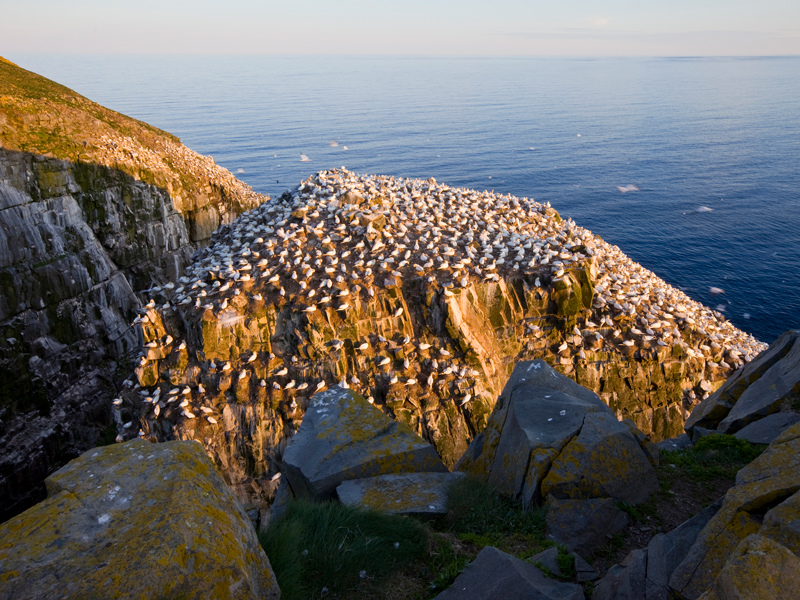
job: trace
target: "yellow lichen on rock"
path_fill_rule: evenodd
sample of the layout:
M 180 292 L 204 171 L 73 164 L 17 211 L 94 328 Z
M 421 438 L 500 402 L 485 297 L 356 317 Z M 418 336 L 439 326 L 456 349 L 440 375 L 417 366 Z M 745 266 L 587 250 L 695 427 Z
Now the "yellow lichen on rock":
M 800 423 L 783 432 L 764 453 L 737 474 L 736 485 L 727 492 L 721 508 L 701 532 L 685 559 L 676 569 L 670 580 L 670 586 L 687 598 L 697 598 L 710 587 L 738 546 L 749 535 L 758 533 L 795 545 L 800 545 L 795 534 L 791 533 L 791 521 L 796 520 L 798 500 L 795 496 L 800 492 Z
M 750 535 L 741 542 L 717 578 L 711 590 L 701 596 L 701 600 L 784 600 L 797 599 L 800 595 L 800 559 L 788 549 L 775 541 L 760 535 Z
M 201 446 L 193 442 L 172 442 L 158 444 L 135 440 L 126 443 L 91 450 L 46 479 L 49 498 L 0 526 L 0 598 L 126 598 L 147 600 L 158 597 L 256 599 L 281 597 L 268 560 L 260 546 L 252 524 L 207 457 Z

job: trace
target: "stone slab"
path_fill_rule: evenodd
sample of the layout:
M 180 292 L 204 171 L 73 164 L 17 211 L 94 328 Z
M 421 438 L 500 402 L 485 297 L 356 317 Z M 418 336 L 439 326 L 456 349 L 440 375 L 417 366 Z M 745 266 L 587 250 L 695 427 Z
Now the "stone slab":
M 685 424 L 685 429 L 690 435 L 695 426 L 701 426 L 710 429 L 717 429 L 720 422 L 728 416 L 733 407 L 748 388 L 756 382 L 791 351 L 800 336 L 800 330 L 789 330 L 783 334 L 764 351 L 743 367 L 737 371 L 716 391 L 694 408 Z
M 395 514 L 428 515 L 445 514 L 447 510 L 448 489 L 456 481 L 466 475 L 462 473 L 406 473 L 400 474 L 382 475 L 370 478 L 343 481 L 336 490 L 339 499 L 343 504 Z
M 748 441 L 755 444 L 769 444 L 785 430 L 800 421 L 800 414 L 784 412 L 780 412 L 769 415 L 746 426 L 734 434 L 735 437 Z
M 688 435 L 684 433 L 676 437 L 667 439 L 657 443 L 657 447 L 662 451 L 672 451 L 689 448 L 693 445 Z
M 741 429 L 747 425 L 779 410 L 784 401 L 797 399 L 800 395 L 800 342 L 795 341 L 789 351 L 757 380 L 750 384 L 741 394 L 727 415 L 719 424 L 717 428 L 720 432 L 732 434 Z
M 541 570 L 529 563 L 492 547 L 486 546 L 455 580 L 451 586 L 435 597 L 438 600 L 584 600 L 585 596 L 581 587 L 576 584 L 560 582 L 545 576 Z

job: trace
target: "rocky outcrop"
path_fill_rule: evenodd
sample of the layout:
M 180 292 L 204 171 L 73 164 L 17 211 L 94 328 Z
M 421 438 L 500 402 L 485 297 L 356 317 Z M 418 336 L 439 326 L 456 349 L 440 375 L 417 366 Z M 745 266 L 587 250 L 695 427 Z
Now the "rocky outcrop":
M 589 556 L 611 536 L 619 532 L 629 525 L 630 521 L 628 515 L 615 505 L 614 499 L 609 498 L 573 499 L 562 500 L 550 497 L 546 503 L 547 511 L 546 518 L 548 534 L 552 540 L 565 546 L 572 551 Z
M 795 424 L 777 437 L 767 450 L 737 474 L 736 483 L 723 498 L 671 532 L 655 536 L 646 549 L 635 550 L 619 565 L 613 566 L 597 585 L 593 598 L 600 600 L 625 600 L 629 599 L 666 600 L 671 598 L 715 600 L 786 598 L 800 597 L 800 581 L 796 576 L 800 548 L 800 424 Z
M 48 498 L 0 526 L 0 599 L 81 598 L 159 598 L 280 599 L 280 590 L 249 519 L 199 445 L 192 442 L 173 442 L 155 445 L 135 439 L 127 443 L 91 450 L 47 478 Z
M 592 600 L 670 600 L 674 595 L 669 586 L 669 580 L 678 565 L 682 561 L 702 530 L 719 509 L 722 501 L 718 501 L 667 534 L 659 533 L 651 540 L 646 549 L 638 549 L 631 552 L 621 564 L 612 566 L 603 579 L 596 584 Z
M 188 150 L 172 135 L 99 106 L 66 88 L 5 61 L 0 61 L 0 329 L 0 522 L 44 496 L 43 476 L 85 449 L 97 444 L 104 429 L 112 423 L 110 403 L 121 381 L 129 374 L 131 355 L 141 347 L 141 331 L 130 326 L 140 302 L 134 291 L 175 279 L 216 228 L 265 200 L 207 158 Z
M 670 586 L 685 598 L 693 600 L 709 589 L 742 540 L 752 534 L 760 534 L 788 547 L 793 552 L 800 552 L 800 538 L 797 533 L 800 505 L 800 423 L 788 429 L 775 440 L 764 453 L 737 474 L 736 485 L 727 492 L 719 510 L 699 534 L 697 539 L 670 579 Z
M 571 583 L 560 582 L 544 575 L 540 569 L 527 562 L 487 545 L 455 580 L 451 586 L 437 596 L 435 600 L 505 600 L 515 598 L 523 598 L 535 600 L 584 600 L 585 596 L 581 586 Z
M 276 471 L 281 447 L 295 432 L 316 386 L 345 383 L 433 444 L 445 464 L 452 468 L 483 426 L 517 361 L 540 358 L 596 393 L 618 419 L 629 418 L 655 441 L 681 432 L 686 407 L 721 384 L 727 374 L 760 350 L 763 346 L 631 261 L 614 248 L 543 205 L 524 199 L 452 188 L 435 182 L 359 176 L 342 169 L 317 173 L 289 193 L 222 228 L 186 272 L 178 287 L 154 289 L 142 336 L 151 348 L 135 375 L 147 398 L 161 398 L 158 415 L 138 392 L 123 394 L 123 409 L 134 424 L 122 436 L 140 433 L 153 439 L 196 439 L 203 442 L 236 490 L 249 490 L 252 500 L 267 504 L 274 490 L 264 483 Z M 164 394 L 174 386 L 190 388 L 189 414 L 205 406 L 217 423 L 191 418 L 163 403 Z
M 769 444 L 785 430 L 800 421 L 800 413 L 796 412 L 782 412 L 769 415 L 751 423 L 738 431 L 734 436 L 754 444 Z
M 747 537 L 741 542 L 716 579 L 712 588 L 702 596 L 700 600 L 790 600 L 798 597 L 800 590 L 800 558 L 784 546 L 768 538 L 755 534 Z
M 685 428 L 691 437 L 694 429 L 698 427 L 730 434 L 735 433 L 749 424 L 785 408 L 800 413 L 800 331 L 789 330 L 747 365 L 738 370 L 715 392 L 694 409 L 686 422 Z

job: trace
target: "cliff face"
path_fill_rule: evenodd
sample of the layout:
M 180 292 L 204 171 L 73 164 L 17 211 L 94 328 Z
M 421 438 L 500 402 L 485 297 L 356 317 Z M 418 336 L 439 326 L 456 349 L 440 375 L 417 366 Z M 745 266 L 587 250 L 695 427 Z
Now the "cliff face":
M 141 334 L 130 324 L 140 303 L 134 292 L 154 284 L 174 280 L 218 226 L 266 200 L 208 158 L 183 147 L 175 136 L 109 110 L 53 82 L 0 59 L 0 331 L 0 521 L 44 496 L 43 479 L 49 472 L 96 443 L 111 421 L 109 403 L 124 372 L 126 357 L 141 345 Z
M 625 257 L 619 250 L 557 215 L 552 209 L 528 200 L 452 188 L 438 183 L 363 176 L 338 170 L 318 173 L 284 196 L 240 217 L 231 227 L 223 227 L 175 285 L 156 289 L 140 321 L 145 342 L 144 355 L 136 368 L 137 387 L 123 393 L 115 409 L 121 435 L 201 440 L 241 499 L 266 504 L 274 488 L 270 475 L 278 468 L 282 447 L 300 424 L 309 399 L 318 389 L 346 384 L 433 443 L 446 465 L 452 467 L 481 430 L 516 361 L 541 358 L 600 395 L 620 419 L 630 418 L 656 441 L 679 434 L 691 405 L 720 385 L 730 373 L 764 346 Z

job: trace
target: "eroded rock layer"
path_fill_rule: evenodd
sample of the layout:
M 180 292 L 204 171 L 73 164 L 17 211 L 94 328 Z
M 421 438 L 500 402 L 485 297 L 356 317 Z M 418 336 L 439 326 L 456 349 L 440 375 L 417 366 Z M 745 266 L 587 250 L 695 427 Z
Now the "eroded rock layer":
M 760 351 L 764 345 L 627 258 L 622 252 L 546 206 L 527 199 L 449 187 L 438 182 L 357 175 L 343 169 L 319 172 L 279 198 L 241 216 L 231 226 L 221 228 L 176 285 L 154 287 L 139 320 L 146 342 L 134 386 L 116 401 L 120 435 L 201 440 L 241 496 L 264 498 L 273 492 L 270 476 L 283 443 L 299 425 L 311 394 L 328 386 L 349 386 L 433 443 L 446 465 L 453 466 L 485 423 L 517 360 L 543 358 L 581 384 L 597 392 L 620 419 L 630 418 L 655 440 L 679 434 L 689 407 L 720 385 L 730 373 Z

